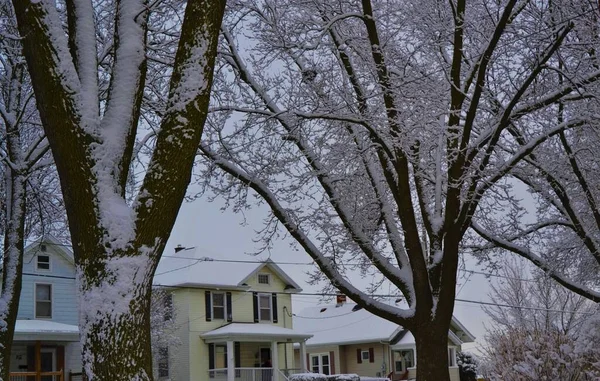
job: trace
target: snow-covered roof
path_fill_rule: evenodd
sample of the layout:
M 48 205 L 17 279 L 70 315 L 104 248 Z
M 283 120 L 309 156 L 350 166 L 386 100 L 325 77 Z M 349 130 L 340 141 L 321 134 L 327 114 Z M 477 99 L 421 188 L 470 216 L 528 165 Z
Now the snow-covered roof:
M 346 303 L 340 306 L 332 305 L 325 305 L 306 308 L 294 315 L 293 320 L 294 329 L 314 335 L 305 343 L 310 346 L 359 344 L 364 343 L 385 341 L 398 346 L 409 346 L 415 343 L 413 335 L 402 327 L 377 316 L 359 307 L 353 303 Z M 461 342 L 474 342 L 474 337 L 453 317 L 452 322 L 454 327 L 461 327 Z M 454 343 L 458 337 L 453 332 L 449 332 L 449 337 Z
M 262 261 L 220 261 L 203 256 L 199 250 L 192 248 L 183 250 L 173 254 L 163 255 L 155 274 L 153 284 L 159 286 L 179 286 L 203 288 L 213 288 L 248 289 L 247 282 L 249 278 L 266 266 L 288 285 L 287 292 L 301 292 L 300 286 L 295 282 L 278 266 L 270 260 Z
M 279 339 L 285 341 L 301 341 L 309 338 L 313 335 L 304 333 L 296 329 L 285 328 L 278 326 L 269 324 L 251 323 L 231 323 L 200 335 L 204 340 L 209 342 L 219 340 L 239 340 L 244 338 L 259 341 L 270 341 L 274 339 Z
M 28 245 L 24 248 L 24 252 L 28 255 L 31 250 L 37 250 L 37 247 L 45 243 L 50 245 L 54 250 L 65 258 L 69 263 L 74 264 L 74 257 L 73 253 L 68 246 L 62 243 L 56 238 L 49 234 L 37 239 Z
M 18 341 L 29 340 L 54 340 L 77 341 L 79 340 L 79 331 L 78 326 L 43 320 L 16 320 L 14 339 Z
M 389 340 L 398 329 L 398 325 L 372 314 L 353 303 L 346 303 L 338 307 L 334 305 L 326 305 L 306 308 L 294 315 L 293 320 L 294 329 L 314 335 L 305 343 L 311 346 L 334 344 L 355 344 Z

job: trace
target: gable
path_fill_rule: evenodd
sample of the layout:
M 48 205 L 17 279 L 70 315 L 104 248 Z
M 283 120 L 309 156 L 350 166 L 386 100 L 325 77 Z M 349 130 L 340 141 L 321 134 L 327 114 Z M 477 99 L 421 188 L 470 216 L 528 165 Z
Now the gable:
M 69 249 L 56 242 L 47 242 L 45 240 L 41 242 L 37 241 L 27 246 L 24 251 L 23 270 L 24 274 L 50 274 L 60 276 L 71 277 L 75 277 L 75 268 L 73 256 Z M 47 255 L 50 259 L 50 270 L 38 270 L 37 265 L 37 255 Z

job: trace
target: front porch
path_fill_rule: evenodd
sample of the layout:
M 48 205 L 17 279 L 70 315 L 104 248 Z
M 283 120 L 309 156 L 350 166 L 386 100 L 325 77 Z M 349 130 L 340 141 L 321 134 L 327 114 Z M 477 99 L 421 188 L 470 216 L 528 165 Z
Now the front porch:
M 11 350 L 11 359 L 9 377 L 9 381 L 66 381 L 65 370 L 69 368 L 81 368 L 78 326 L 43 320 L 17 320 L 13 344 Z
M 53 344 L 49 345 L 45 343 L 43 346 L 41 340 L 34 343 L 22 343 L 25 345 L 13 345 L 13 352 L 15 357 L 16 363 L 11 365 L 11 370 L 9 374 L 9 381 L 65 381 L 64 372 L 64 346 Z
M 293 343 L 299 343 L 301 352 L 306 356 L 305 341 L 313 335 L 296 332 L 291 329 L 265 324 L 232 323 L 201 335 L 209 348 L 209 365 L 208 376 L 210 380 L 219 381 L 286 381 L 290 374 L 302 372 L 307 372 L 306 364 L 294 364 Z

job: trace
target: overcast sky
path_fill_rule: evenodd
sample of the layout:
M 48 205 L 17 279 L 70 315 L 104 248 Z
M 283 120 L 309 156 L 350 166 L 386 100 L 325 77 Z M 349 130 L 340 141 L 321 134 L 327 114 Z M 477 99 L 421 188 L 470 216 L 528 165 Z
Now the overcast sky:
M 171 254 L 178 243 L 185 247 L 196 247 L 202 256 L 231 259 L 256 260 L 270 258 L 276 262 L 312 262 L 311 258 L 303 251 L 297 251 L 290 246 L 291 239 L 279 241 L 269 253 L 263 253 L 256 257 L 251 256 L 247 253 L 255 252 L 260 246 L 254 242 L 256 235 L 255 231 L 262 227 L 262 220 L 266 214 L 264 209 L 256 208 L 242 215 L 234 213 L 230 210 L 221 211 L 222 204 L 215 202 L 211 203 L 202 198 L 193 202 L 185 202 L 182 207 L 164 254 Z M 476 343 L 465 345 L 463 349 L 475 351 L 482 345 L 485 332 L 484 323 L 488 318 L 479 305 L 461 302 L 457 302 L 454 314 L 477 338 Z M 472 274 L 465 285 L 465 274 L 460 272 L 457 298 L 480 301 L 490 300 L 487 296 L 489 289 L 488 281 L 484 275 Z M 317 287 L 308 285 L 306 271 L 311 270 L 312 266 L 290 265 L 279 265 L 307 292 L 319 292 Z M 319 296 L 295 295 L 293 299 L 293 311 L 299 314 L 302 309 L 319 303 Z M 474 263 L 467 263 L 468 270 L 477 270 Z M 163 258 L 163 260 L 178 260 L 171 258 Z

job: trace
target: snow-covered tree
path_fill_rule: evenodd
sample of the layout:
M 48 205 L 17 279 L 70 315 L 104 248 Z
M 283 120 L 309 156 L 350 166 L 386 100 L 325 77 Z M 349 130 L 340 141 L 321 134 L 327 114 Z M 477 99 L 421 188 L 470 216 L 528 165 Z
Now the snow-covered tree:
M 568 290 L 534 267 L 534 272 L 527 271 L 529 267 L 526 261 L 513 259 L 502 264 L 499 283 L 491 287 L 490 300 L 497 305 L 483 308 L 492 320 L 486 338 L 487 343 L 485 368 L 489 377 L 495 380 L 586 380 L 599 376 L 597 365 L 600 360 L 600 352 L 594 349 L 598 345 L 590 345 L 600 334 L 594 324 L 597 306 L 586 298 Z
M 460 381 L 475 381 L 477 380 L 479 360 L 472 354 L 467 352 L 457 352 L 457 363 L 459 370 Z
M 494 329 L 506 330 L 515 327 L 535 331 L 544 331 L 555 330 L 575 338 L 596 308 L 595 304 L 584 297 L 568 290 L 536 268 L 531 266 L 523 259 L 512 258 L 501 262 L 498 280 L 491 283 L 490 301 L 497 305 L 482 307 L 490 318 Z
M 63 226 L 60 222 L 64 213 L 61 200 L 58 194 L 58 180 L 53 168 L 48 145 L 41 128 L 31 85 L 22 53 L 12 6 L 6 1 L 0 1 L 0 178 L 0 232 L 4 238 L 0 245 L 2 249 L 0 256 L 2 263 L 2 285 L 0 293 L 0 380 L 8 380 L 12 343 L 21 289 L 22 263 L 25 240 L 29 237 L 52 233 L 57 224 Z
M 151 311 L 151 318 L 150 316 L 153 368 L 155 381 L 160 378 L 161 368 L 165 361 L 169 362 L 169 357 L 173 357 L 181 341 L 176 331 L 178 327 L 175 324 L 175 312 L 173 306 L 171 293 L 167 289 L 161 288 L 154 288 L 152 292 Z
M 447 334 L 453 309 L 460 244 L 483 197 L 537 147 L 563 131 L 589 125 L 597 116 L 586 94 L 600 76 L 590 52 L 596 44 L 594 5 L 586 1 L 534 2 L 513 0 L 501 1 L 372 1 L 232 0 L 224 25 L 221 60 L 211 117 L 201 149 L 208 163 L 202 177 L 207 190 L 224 197 L 236 211 L 256 202 L 268 205 L 272 213 L 262 234 L 267 247 L 283 228 L 314 260 L 319 270 L 314 279 L 328 278 L 332 285 L 369 311 L 408 328 L 416 338 L 420 380 L 448 381 Z M 372 296 L 372 291 L 384 281 L 404 298 L 408 307 L 391 306 Z M 561 103 L 577 109 L 560 121 L 547 116 Z M 374 288 L 358 287 L 353 278 L 356 273 L 374 278 Z M 569 79 L 560 84 L 558 73 Z
M 42 124 L 56 164 L 69 223 L 77 271 L 84 373 L 87 380 L 152 380 L 152 363 L 150 329 L 151 280 L 172 228 L 186 191 L 207 112 L 219 31 L 226 1 L 190 0 L 185 6 L 185 13 L 179 17 L 179 8 L 171 2 L 136 0 L 99 1 L 85 0 L 13 0 L 13 4 L 24 54 Z M 143 164 L 144 174 L 142 182 L 131 181 L 132 156 L 144 150 L 151 155 Z M 139 126 L 140 133 L 152 129 L 152 137 L 135 144 Z M 152 114 L 141 119 L 142 103 Z

